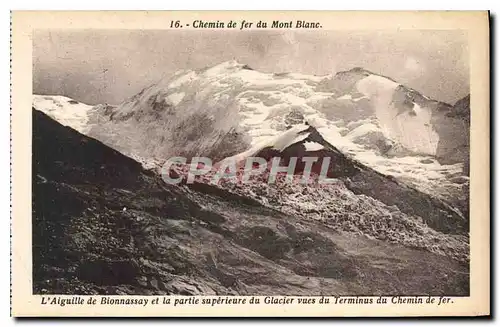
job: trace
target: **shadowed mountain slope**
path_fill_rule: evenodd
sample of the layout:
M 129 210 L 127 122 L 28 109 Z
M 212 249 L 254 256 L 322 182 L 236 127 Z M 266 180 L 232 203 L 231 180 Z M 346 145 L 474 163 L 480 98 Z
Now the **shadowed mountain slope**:
M 39 294 L 209 294 L 309 295 L 400 294 L 465 295 L 469 293 L 468 267 L 444 256 L 372 239 L 356 234 L 336 231 L 318 221 L 312 221 L 263 206 L 255 201 L 213 186 L 193 187 L 167 185 L 154 173 L 143 169 L 140 164 L 97 141 L 61 125 L 39 111 L 33 110 L 33 292 Z

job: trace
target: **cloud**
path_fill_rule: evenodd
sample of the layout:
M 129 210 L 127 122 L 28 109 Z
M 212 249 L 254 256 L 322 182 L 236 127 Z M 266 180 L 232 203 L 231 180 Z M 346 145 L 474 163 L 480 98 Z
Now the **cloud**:
M 291 72 L 324 75 L 359 66 L 390 77 L 432 98 L 452 103 L 469 93 L 468 48 L 468 37 L 460 30 L 447 31 L 419 30 L 391 32 L 365 31 L 296 31 L 254 30 L 243 33 L 206 30 L 202 31 L 142 30 L 73 30 L 35 30 L 33 41 L 33 89 L 35 93 L 64 95 L 89 104 L 108 103 L 119 103 L 164 76 L 169 76 L 181 69 L 198 69 L 215 65 L 223 61 L 234 59 L 262 72 Z
M 407 57 L 404 64 L 404 68 L 408 73 L 413 74 L 418 74 L 418 76 L 419 76 L 425 73 L 425 68 L 423 64 L 417 59 L 413 57 Z

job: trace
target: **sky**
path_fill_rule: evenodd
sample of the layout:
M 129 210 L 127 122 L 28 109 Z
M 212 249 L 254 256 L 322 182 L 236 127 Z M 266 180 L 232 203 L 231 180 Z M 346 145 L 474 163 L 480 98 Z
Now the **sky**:
M 401 83 L 415 89 L 429 97 L 452 104 L 469 93 L 469 61 L 467 35 L 459 30 L 325 31 L 233 31 L 187 30 L 183 31 L 165 30 L 35 30 L 33 37 L 33 94 L 64 95 L 88 104 L 110 103 L 117 104 L 132 96 L 145 87 L 182 69 L 199 69 L 234 59 L 262 72 L 290 72 L 320 75 L 325 75 L 357 67 L 362 67 L 371 71 L 388 76 Z

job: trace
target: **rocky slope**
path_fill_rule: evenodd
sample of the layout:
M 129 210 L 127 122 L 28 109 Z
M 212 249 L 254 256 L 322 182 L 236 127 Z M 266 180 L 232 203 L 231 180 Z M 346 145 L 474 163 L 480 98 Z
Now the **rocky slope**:
M 314 127 L 307 125 L 296 125 L 281 135 L 265 143 L 215 164 L 211 172 L 195 179 L 201 184 L 212 184 L 240 195 L 254 199 L 264 205 L 281 211 L 301 216 L 303 219 L 318 220 L 336 230 L 353 231 L 369 237 L 444 254 L 467 264 L 469 255 L 468 242 L 468 216 L 464 216 L 460 211 L 441 200 L 410 187 L 390 177 L 383 175 L 343 154 L 337 149 L 326 141 Z M 269 182 L 272 164 L 277 157 L 281 167 L 293 166 L 293 179 L 287 180 L 286 174 L 278 174 L 276 181 Z M 187 183 L 190 162 L 162 172 L 176 178 L 181 177 Z M 263 159 L 264 170 L 259 173 L 250 172 L 245 159 L 257 157 Z M 305 172 L 306 166 L 302 158 L 317 158 L 310 168 L 309 172 Z M 328 184 L 321 182 L 320 174 L 330 179 Z M 327 167 L 322 167 L 325 160 L 329 163 Z M 231 170 L 236 171 L 235 175 L 228 174 Z M 460 209 L 467 210 L 466 205 Z M 253 167 L 254 171 L 260 167 Z
M 103 144 L 58 123 L 39 111 L 33 110 L 33 284 L 35 293 L 80 294 L 238 294 L 337 295 L 398 294 L 467 295 L 469 291 L 468 265 L 451 257 L 367 237 L 354 231 L 313 219 L 304 219 L 300 211 L 285 211 L 263 205 L 253 198 L 204 183 L 179 186 L 165 184 L 153 171 L 144 170 L 140 164 Z M 345 194 L 359 203 L 350 211 L 340 207 L 342 213 L 370 211 L 374 217 L 366 220 L 366 224 L 374 224 L 377 217 L 391 215 L 384 204 L 355 193 L 340 186 L 336 195 L 339 200 Z M 314 197 L 318 189 L 301 189 L 303 196 Z M 413 221 L 412 217 L 394 215 L 395 221 Z M 352 220 L 358 226 L 364 225 Z
M 321 170 L 324 159 L 328 158 L 330 163 L 326 175 L 339 180 L 351 191 L 355 194 L 365 195 L 381 202 L 389 206 L 397 206 L 402 212 L 412 215 L 422 217 L 426 224 L 438 231 L 457 234 L 467 234 L 469 227 L 468 216 L 464 216 L 461 212 L 467 210 L 467 206 L 456 209 L 437 198 L 417 190 L 392 178 L 379 173 L 367 166 L 345 155 L 335 147 L 325 140 L 322 134 L 312 126 L 306 125 L 295 125 L 294 127 L 266 144 L 257 146 L 248 151 L 235 156 L 242 160 L 244 156 L 261 157 L 269 161 L 274 157 L 280 158 L 281 166 L 288 165 L 292 157 L 298 158 L 294 173 L 300 174 L 304 168 L 303 157 L 314 157 L 319 159 L 312 166 L 312 172 L 318 175 Z

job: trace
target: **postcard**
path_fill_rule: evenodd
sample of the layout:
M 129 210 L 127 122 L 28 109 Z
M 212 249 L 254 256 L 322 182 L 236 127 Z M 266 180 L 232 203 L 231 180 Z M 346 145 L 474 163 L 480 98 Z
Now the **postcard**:
M 18 317 L 62 316 L 199 317 L 271 317 L 490 316 L 490 157 L 489 13 L 485 11 L 395 11 L 389 12 L 329 11 L 13 11 L 11 28 L 12 204 L 12 315 Z

